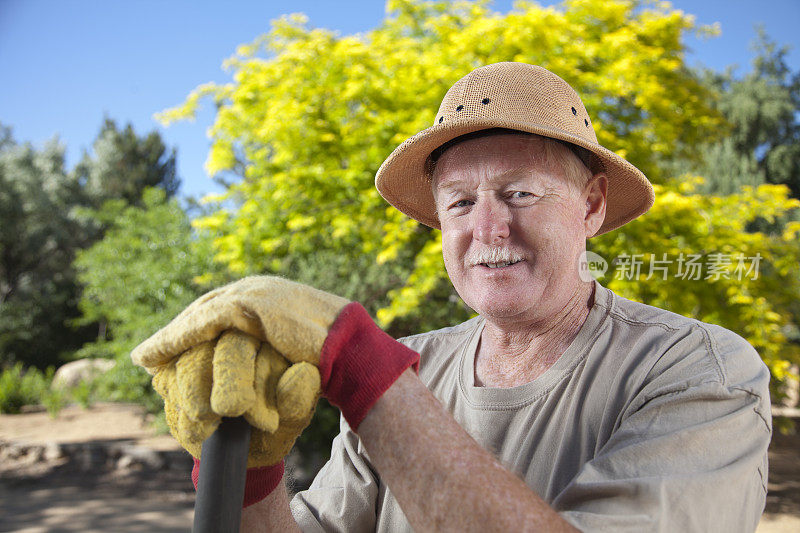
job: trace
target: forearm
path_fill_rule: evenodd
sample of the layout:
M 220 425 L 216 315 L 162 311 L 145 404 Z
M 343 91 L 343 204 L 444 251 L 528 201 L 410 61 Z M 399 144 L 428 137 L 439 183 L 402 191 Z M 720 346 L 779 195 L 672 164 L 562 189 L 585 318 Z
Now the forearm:
M 520 479 L 505 468 L 464 431 L 412 371 L 406 371 L 372 408 L 358 428 L 358 433 L 375 467 L 398 501 L 415 531 L 576 531 Z
M 262 532 L 300 532 L 300 528 L 295 521 L 290 510 L 287 492 L 283 480 L 278 487 L 264 499 L 243 509 L 242 514 L 240 531 L 249 533 Z

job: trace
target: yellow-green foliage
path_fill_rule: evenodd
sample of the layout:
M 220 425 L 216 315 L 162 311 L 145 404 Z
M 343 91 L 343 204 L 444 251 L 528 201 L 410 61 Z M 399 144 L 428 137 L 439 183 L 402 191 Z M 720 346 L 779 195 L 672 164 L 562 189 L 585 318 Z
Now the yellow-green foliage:
M 702 288 L 677 281 L 609 284 L 622 294 L 720 323 L 748 337 L 759 349 L 779 377 L 789 357 L 780 330 L 793 322 L 787 302 L 797 297 L 797 281 L 780 258 L 798 256 L 792 237 L 744 232 L 746 221 L 757 215 L 782 217 L 791 206 L 781 189 L 765 188 L 726 198 L 706 198 L 670 184 L 664 162 L 676 157 L 692 160 L 695 147 L 721 133 L 722 119 L 713 109 L 714 96 L 684 64 L 683 39 L 688 32 L 713 33 L 713 28 L 695 26 L 693 19 L 664 2 L 646 3 L 630 0 L 571 0 L 556 8 L 543 8 L 532 2 L 518 2 L 510 13 L 498 14 L 485 2 L 389 0 L 384 24 L 364 34 L 341 36 L 328 30 L 308 28 L 303 15 L 289 15 L 273 23 L 271 31 L 239 49 L 226 63 L 234 82 L 225 85 L 207 84 L 196 89 L 182 105 L 159 115 L 164 123 L 193 117 L 201 98 L 213 98 L 217 108 L 207 169 L 211 174 L 231 170 L 242 177 L 221 196 L 207 199 L 221 206 L 214 214 L 196 220 L 196 226 L 213 234 L 216 257 L 236 275 L 272 271 L 296 278 L 296 270 L 324 257 L 338 277 L 347 277 L 346 264 L 369 265 L 370 293 L 344 293 L 370 299 L 381 323 L 403 333 L 400 323 L 419 328 L 445 325 L 470 313 L 452 294 L 442 265 L 439 233 L 420 226 L 386 205 L 373 186 L 374 175 L 382 160 L 404 139 L 431 124 L 439 102 L 451 84 L 477 66 L 498 61 L 520 61 L 543 65 L 567 80 L 583 97 L 601 142 L 629 159 L 658 184 L 659 203 L 649 217 L 592 244 L 604 255 L 640 250 L 657 255 L 684 250 L 762 252 L 762 278 L 751 283 L 698 283 Z

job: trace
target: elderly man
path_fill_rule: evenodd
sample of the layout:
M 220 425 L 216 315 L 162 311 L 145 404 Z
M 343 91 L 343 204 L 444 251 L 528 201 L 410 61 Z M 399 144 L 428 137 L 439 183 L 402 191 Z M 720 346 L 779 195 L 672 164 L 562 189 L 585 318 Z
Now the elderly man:
M 443 260 L 456 291 L 479 316 L 460 325 L 395 341 L 379 331 L 359 305 L 277 278 L 249 278 L 205 295 L 134 352 L 134 359 L 155 374 L 154 385 L 165 398 L 172 432 L 197 458 L 200 444 L 221 415 L 244 414 L 259 433 L 251 447 L 243 525 L 247 530 L 302 531 L 519 531 L 524 530 L 753 531 L 766 498 L 767 449 L 771 433 L 767 369 L 749 343 L 727 330 L 621 298 L 590 279 L 580 267 L 588 238 L 617 228 L 650 209 L 653 189 L 640 171 L 598 143 L 581 99 L 562 79 L 540 67 L 516 63 L 501 63 L 476 69 L 448 90 L 432 127 L 407 140 L 390 155 L 375 178 L 378 189 L 389 202 L 414 219 L 442 230 Z M 334 441 L 331 457 L 309 489 L 289 499 L 282 485 L 282 458 L 312 411 L 317 389 L 342 410 L 341 434 Z

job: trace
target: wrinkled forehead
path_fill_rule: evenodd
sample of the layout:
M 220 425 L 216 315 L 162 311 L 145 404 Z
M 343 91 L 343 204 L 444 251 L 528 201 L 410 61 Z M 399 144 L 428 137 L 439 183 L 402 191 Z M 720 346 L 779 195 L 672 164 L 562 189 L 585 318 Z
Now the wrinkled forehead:
M 491 182 L 502 182 L 516 179 L 554 176 L 562 174 L 560 168 L 546 148 L 546 144 L 541 137 L 503 133 L 501 134 L 475 136 L 446 146 L 440 153 L 434 153 L 429 176 L 433 191 L 456 188 L 462 183 L 483 180 Z
M 534 167 L 528 164 L 509 166 L 498 164 L 491 160 L 487 160 L 485 165 L 474 165 L 467 167 L 462 166 L 457 169 L 445 170 L 436 174 L 432 179 L 431 184 L 434 195 L 445 194 L 450 191 L 461 191 L 478 187 L 500 188 L 514 184 L 524 184 L 526 188 L 549 185 L 553 182 L 562 182 L 561 178 L 545 172 L 540 172 Z

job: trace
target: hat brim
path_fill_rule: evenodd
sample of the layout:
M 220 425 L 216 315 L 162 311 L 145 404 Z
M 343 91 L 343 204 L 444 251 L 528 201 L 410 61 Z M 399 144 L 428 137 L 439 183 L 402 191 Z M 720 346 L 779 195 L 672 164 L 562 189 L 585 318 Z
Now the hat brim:
M 433 151 L 449 141 L 465 134 L 492 128 L 506 128 L 531 133 L 564 141 L 583 147 L 593 153 L 601 164 L 608 179 L 607 203 L 605 220 L 594 236 L 602 234 L 618 228 L 649 210 L 654 201 L 654 192 L 650 183 L 641 171 L 620 156 L 602 146 L 559 129 L 540 125 L 491 119 L 468 118 L 464 120 L 453 120 L 430 127 L 407 139 L 388 156 L 376 174 L 376 187 L 383 198 L 406 215 L 432 228 L 440 229 L 430 182 L 425 170 L 426 160 Z

